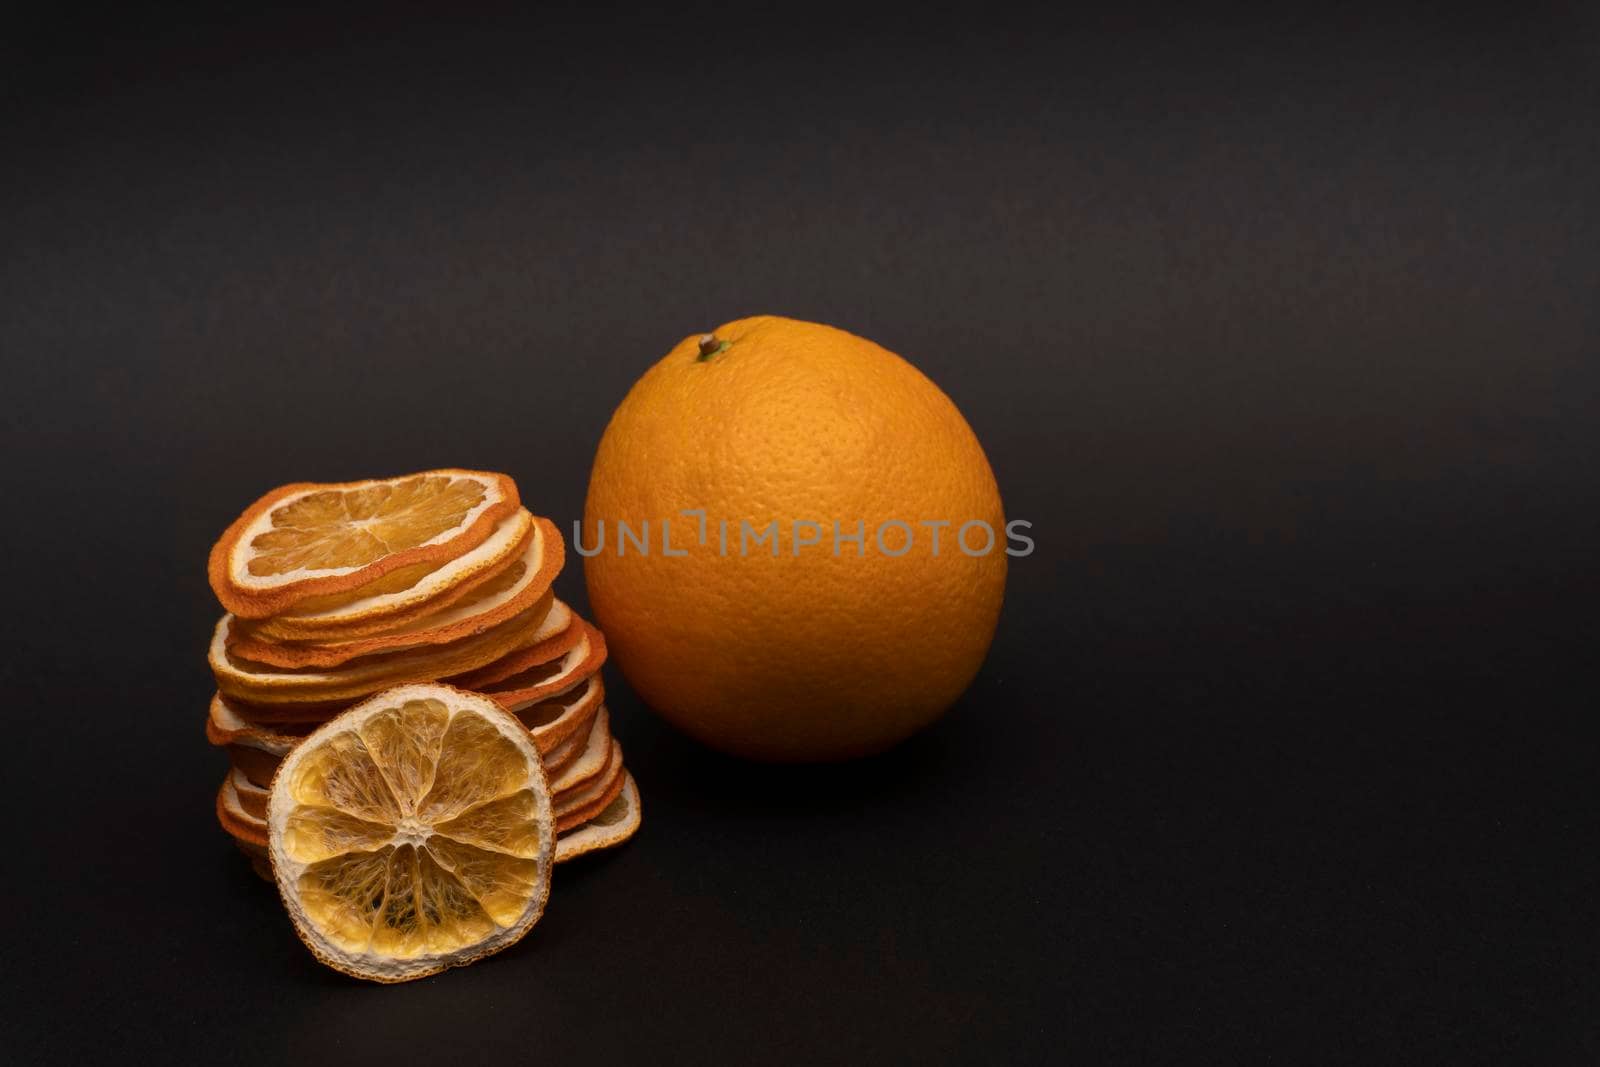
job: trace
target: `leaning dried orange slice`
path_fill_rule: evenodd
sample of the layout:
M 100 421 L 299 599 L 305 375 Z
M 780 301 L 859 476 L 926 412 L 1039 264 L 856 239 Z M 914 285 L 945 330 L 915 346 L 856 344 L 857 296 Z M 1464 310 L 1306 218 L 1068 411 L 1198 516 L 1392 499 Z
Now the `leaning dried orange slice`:
M 277 884 L 298 933 L 319 960 L 345 973 L 382 982 L 404 981 L 463 965 L 516 943 L 538 919 L 547 899 L 555 833 L 548 786 L 539 756 L 524 728 L 490 700 L 437 683 L 399 687 L 365 701 L 317 730 L 287 757 L 273 782 L 268 817 L 269 848 Z
M 561 863 L 588 853 L 617 846 L 631 838 L 640 827 L 642 812 L 637 786 L 630 773 L 624 771 L 622 786 L 617 796 L 589 821 L 558 836 L 554 861 Z
M 290 611 L 252 622 L 251 633 L 266 640 L 296 642 L 345 641 L 367 636 L 408 624 L 446 608 L 494 578 L 522 554 L 533 531 L 534 517 L 525 509 L 519 509 L 497 526 L 488 540 L 438 567 L 426 564 L 400 570 L 348 593 L 299 601 Z
M 520 504 L 514 481 L 502 474 L 446 468 L 393 478 L 345 483 L 299 483 L 281 487 L 260 498 L 229 527 L 212 551 L 207 569 L 214 592 L 229 611 L 244 618 L 260 618 L 281 612 L 303 599 L 356 590 L 395 571 L 425 565 L 438 566 L 482 543 Z

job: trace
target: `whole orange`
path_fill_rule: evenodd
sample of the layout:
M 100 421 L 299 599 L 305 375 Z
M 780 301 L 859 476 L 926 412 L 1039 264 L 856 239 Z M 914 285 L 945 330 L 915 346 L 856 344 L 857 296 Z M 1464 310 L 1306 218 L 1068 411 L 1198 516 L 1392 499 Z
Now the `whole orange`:
M 1005 529 L 999 490 L 979 442 L 951 399 L 910 363 L 872 342 L 829 326 L 764 315 L 735 321 L 682 341 L 637 381 L 610 419 L 593 465 L 580 541 L 591 603 L 616 664 L 644 701 L 681 729 L 717 750 L 772 761 L 837 760 L 884 750 L 936 719 L 970 684 L 988 650 L 1001 607 L 1007 566 Z

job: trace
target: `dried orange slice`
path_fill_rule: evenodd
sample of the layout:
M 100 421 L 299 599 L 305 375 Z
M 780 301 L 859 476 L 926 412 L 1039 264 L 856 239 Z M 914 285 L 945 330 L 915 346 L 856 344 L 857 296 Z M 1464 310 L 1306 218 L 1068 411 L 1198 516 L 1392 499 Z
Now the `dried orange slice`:
M 602 706 L 597 698 L 595 710 L 571 717 L 577 719 L 570 736 L 546 749 L 542 749 L 547 774 L 553 781 L 567 771 L 574 762 L 584 753 L 595 717 Z M 597 674 L 592 681 L 599 686 L 595 697 L 603 699 L 603 687 Z M 582 692 L 591 682 L 586 682 L 575 688 L 574 692 Z M 564 704 L 572 699 L 570 695 L 557 699 Z M 540 743 L 540 739 L 536 734 L 535 740 L 536 748 Z M 518 716 L 526 722 L 526 712 Z
M 605 768 L 593 781 L 562 800 L 554 809 L 556 831 L 560 833 L 590 820 L 615 798 L 621 788 L 624 774 L 622 746 L 613 739 Z
M 360 658 L 334 668 L 287 669 L 256 663 L 229 651 L 235 617 L 225 614 L 214 631 L 208 659 L 221 693 L 261 706 L 306 704 L 325 705 L 335 701 L 358 699 L 394 685 L 436 679 L 476 669 L 538 639 L 547 613 L 541 603 L 484 632 L 451 643 L 420 650 L 405 650 Z
M 244 810 L 234 783 L 234 778 L 225 779 L 217 798 L 217 814 L 219 822 L 240 851 L 249 859 L 253 870 L 267 882 L 273 881 L 267 849 L 266 822 Z
M 302 599 L 352 591 L 399 570 L 427 565 L 436 567 L 484 542 L 503 519 L 520 506 L 515 483 L 507 475 L 456 469 L 442 469 L 392 478 L 344 483 L 298 483 L 277 488 L 256 501 L 225 532 L 212 551 L 207 569 L 214 592 L 229 611 L 243 618 L 261 618 L 284 611 Z
M 565 690 L 514 712 L 519 721 L 528 729 L 536 745 L 542 753 L 551 753 L 559 746 L 578 735 L 591 721 L 604 696 L 603 679 L 596 673 L 572 684 Z
M 641 807 L 636 784 L 630 773 L 624 772 L 620 793 L 603 810 L 588 821 L 557 835 L 553 862 L 561 863 L 585 854 L 619 845 L 633 836 L 641 823 Z M 266 846 L 266 822 L 250 813 L 236 775 L 231 783 L 239 798 L 237 803 L 229 796 L 227 782 L 219 798 L 219 819 L 238 849 L 248 858 L 255 873 L 269 883 L 274 881 Z
M 587 784 L 603 771 L 609 758 L 612 740 L 609 728 L 609 714 L 603 703 L 597 710 L 589 728 L 581 731 L 560 747 L 573 746 L 572 758 L 556 757 L 554 752 L 544 754 L 544 763 L 550 779 L 552 796 L 558 807 L 564 796 Z
M 252 783 L 244 773 L 235 768 L 230 771 L 229 784 L 238 800 L 239 808 L 252 819 L 260 821 L 264 832 L 269 792 L 269 787 Z
M 267 843 L 266 822 L 259 817 L 250 814 L 242 805 L 231 774 L 224 781 L 217 795 L 216 808 L 218 821 L 229 835 L 236 839 L 264 847 Z
M 548 893 L 555 834 L 548 786 L 538 753 L 524 727 L 486 698 L 446 686 L 426 684 L 399 687 L 362 702 L 314 732 L 286 758 L 273 782 L 268 819 L 269 850 L 278 887 L 299 936 L 321 961 L 347 974 L 382 982 L 405 981 L 471 962 L 516 943 L 541 916 Z
M 235 744 L 246 744 L 282 758 L 309 732 L 309 728 L 279 724 L 261 724 L 248 719 L 238 703 L 225 697 L 219 692 L 214 695 L 210 704 L 206 724 L 206 736 L 213 745 L 224 746 Z
M 621 789 L 613 800 L 590 820 L 558 836 L 555 852 L 555 862 L 562 863 L 588 853 L 617 846 L 628 840 L 637 832 L 642 820 L 642 809 L 636 783 L 630 773 L 624 772 Z
M 581 642 L 586 632 L 578 617 L 562 604 L 563 615 L 557 618 L 553 613 L 544 638 L 513 651 L 500 659 L 470 672 L 466 672 L 451 679 L 451 683 L 465 688 L 481 691 L 531 668 L 549 664 L 559 659 Z
M 334 667 L 363 656 L 443 644 L 478 634 L 544 601 L 546 614 L 555 600 L 549 586 L 563 565 L 564 550 L 558 531 L 546 520 L 539 519 L 520 556 L 479 588 L 438 613 L 387 630 L 383 633 L 348 641 L 290 645 L 237 634 L 229 652 L 259 663 L 285 668 Z
M 269 883 L 273 880 L 267 848 L 267 828 L 264 819 L 250 811 L 250 803 L 244 800 L 238 787 L 236 775 L 231 773 L 219 791 L 216 804 L 218 821 L 240 851 L 248 858 L 255 873 Z
M 268 787 L 283 757 L 326 719 L 313 722 L 255 722 L 256 707 L 216 694 L 212 698 L 204 731 L 210 744 L 223 748 L 243 780 L 259 787 Z M 598 710 L 603 710 L 604 687 L 600 675 L 594 675 L 562 694 L 519 714 L 542 752 L 547 775 L 553 780 L 582 755 Z
M 268 786 L 282 759 L 302 738 L 281 727 L 266 727 L 245 720 L 231 702 L 218 693 L 212 697 L 205 728 L 206 737 L 210 743 L 225 750 L 232 766 L 249 781 L 259 786 Z
M 488 539 L 464 554 L 436 567 L 426 564 L 400 570 L 348 593 L 300 601 L 289 612 L 254 621 L 250 626 L 254 636 L 268 640 L 294 642 L 344 641 L 372 635 L 434 614 L 477 590 L 520 556 L 534 528 L 534 516 L 520 508 L 497 526 Z
M 566 763 L 550 779 L 553 801 L 559 810 L 563 801 L 593 781 L 608 765 L 613 741 L 609 729 L 609 715 L 603 704 L 597 711 L 589 727 L 582 731 L 569 742 L 578 746 L 575 757 Z M 547 753 L 544 758 L 547 774 L 551 772 L 552 760 Z
M 606 648 L 603 637 L 598 630 L 579 619 L 584 634 L 575 646 L 558 660 L 534 666 L 493 685 L 478 689 L 509 710 L 520 712 L 569 689 L 578 680 L 597 674 L 606 659 Z

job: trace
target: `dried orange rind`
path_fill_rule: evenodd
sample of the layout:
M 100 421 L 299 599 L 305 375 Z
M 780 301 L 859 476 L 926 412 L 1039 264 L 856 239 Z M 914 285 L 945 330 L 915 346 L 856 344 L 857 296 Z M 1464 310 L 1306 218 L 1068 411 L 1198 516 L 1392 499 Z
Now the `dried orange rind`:
M 522 553 L 534 527 L 534 516 L 522 507 L 498 524 L 488 539 L 465 553 L 436 567 L 426 564 L 402 570 L 348 593 L 300 601 L 289 611 L 251 622 L 252 634 L 266 640 L 311 642 L 351 640 L 383 632 L 438 612 L 475 591 L 498 574 Z
M 636 833 L 642 821 L 642 808 L 636 783 L 631 774 L 625 771 L 622 776 L 622 785 L 616 797 L 603 809 L 588 821 L 558 836 L 555 853 L 555 862 L 561 863 L 595 851 L 611 848 L 624 843 Z
M 523 726 L 488 699 L 441 684 L 400 686 L 362 702 L 314 732 L 287 756 L 272 784 L 267 841 L 275 879 L 298 934 L 320 961 L 349 975 L 382 982 L 405 981 L 466 964 L 514 944 L 537 922 L 547 899 L 555 836 L 553 810 L 539 753 Z
M 207 566 L 212 588 L 226 609 L 242 618 L 261 618 L 286 611 L 300 601 L 358 589 L 396 571 L 426 565 L 439 566 L 485 541 L 501 521 L 521 505 L 514 481 L 504 474 L 456 469 L 442 469 L 390 478 L 344 483 L 296 483 L 273 490 L 256 501 L 228 528 L 213 549 Z
M 530 643 L 540 632 L 540 627 L 548 613 L 540 603 L 484 632 L 444 645 L 421 650 L 406 650 L 363 657 L 335 668 L 286 669 L 257 663 L 229 652 L 234 616 L 225 614 L 215 629 L 208 658 L 219 689 L 225 695 L 258 705 L 326 704 L 341 700 L 355 700 L 396 685 L 437 679 L 476 669 Z

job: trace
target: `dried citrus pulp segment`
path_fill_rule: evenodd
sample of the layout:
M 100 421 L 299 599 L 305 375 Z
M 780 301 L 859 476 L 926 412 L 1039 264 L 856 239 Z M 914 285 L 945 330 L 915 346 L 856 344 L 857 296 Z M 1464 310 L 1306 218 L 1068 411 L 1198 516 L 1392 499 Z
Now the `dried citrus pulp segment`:
M 403 981 L 467 963 L 513 944 L 543 913 L 556 834 L 549 790 L 537 749 L 521 724 L 484 697 L 438 684 L 401 686 L 355 706 L 314 732 L 285 759 L 272 785 L 268 820 L 268 844 L 276 881 L 298 933 L 320 960 L 346 973 L 379 981 Z
M 555 854 L 556 863 L 561 863 L 591 852 L 616 846 L 632 837 L 640 825 L 642 812 L 638 791 L 631 774 L 624 772 L 622 786 L 617 796 L 604 808 L 587 822 L 558 837 Z
M 496 527 L 489 539 L 438 568 L 423 564 L 418 574 L 407 568 L 346 594 L 300 601 L 291 611 L 255 621 L 252 625 L 254 635 L 267 640 L 296 642 L 343 641 L 379 633 L 435 613 L 476 590 L 521 555 L 534 528 L 534 517 L 525 509 L 520 508 Z
M 228 610 L 242 617 L 259 618 L 286 610 L 300 600 L 354 590 L 403 568 L 442 564 L 486 540 L 501 520 L 520 506 L 515 483 L 506 475 L 455 469 L 445 469 L 385 479 L 333 484 L 302 483 L 284 486 L 260 498 L 231 525 L 213 549 L 208 567 L 213 590 Z

